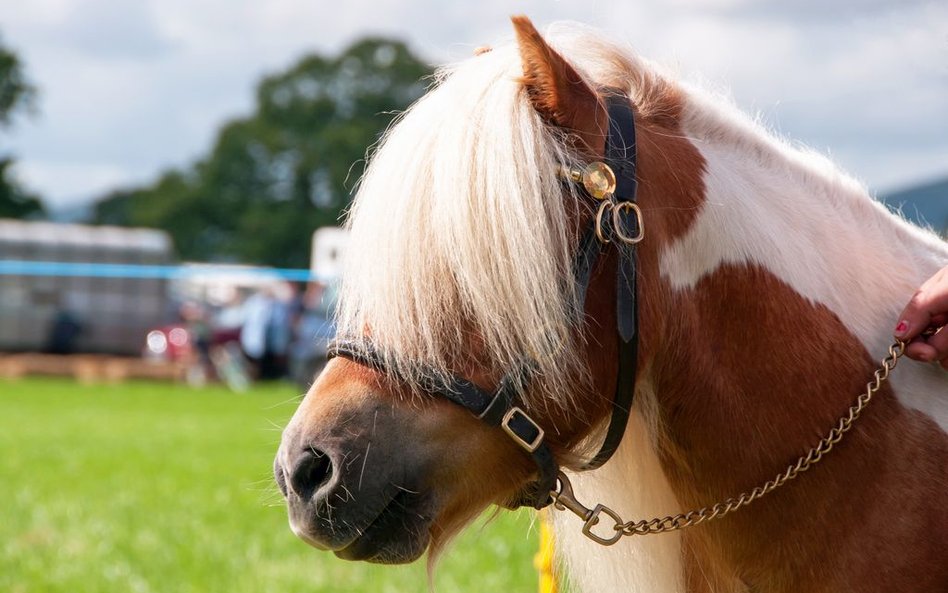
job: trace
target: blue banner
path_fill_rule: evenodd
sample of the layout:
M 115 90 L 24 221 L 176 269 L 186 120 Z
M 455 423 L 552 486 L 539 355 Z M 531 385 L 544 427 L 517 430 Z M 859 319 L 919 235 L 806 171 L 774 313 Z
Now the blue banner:
M 314 281 L 323 280 L 307 269 L 278 268 L 243 266 L 238 267 L 207 265 L 192 266 L 184 265 L 151 265 L 32 261 L 24 260 L 0 260 L 0 275 L 117 278 L 175 279 L 214 276 L 266 276 L 289 281 Z

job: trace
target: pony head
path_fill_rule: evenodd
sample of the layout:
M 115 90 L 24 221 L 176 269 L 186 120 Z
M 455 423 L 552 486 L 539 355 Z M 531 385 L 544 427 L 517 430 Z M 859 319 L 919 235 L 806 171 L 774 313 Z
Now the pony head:
M 435 549 L 491 503 L 510 507 L 537 470 L 529 456 L 498 429 L 484 425 L 463 408 L 425 394 L 421 384 L 432 377 L 462 376 L 491 392 L 503 375 L 529 357 L 535 377 L 521 395 L 522 406 L 545 431 L 546 440 L 561 466 L 576 466 L 611 410 L 618 347 L 615 332 L 615 254 L 603 256 L 593 273 L 583 311 L 575 289 L 572 268 L 582 225 L 596 212 L 590 199 L 562 180 L 557 172 L 602 158 L 608 121 L 600 89 L 613 86 L 627 93 L 635 106 L 643 163 L 656 162 L 640 179 L 642 207 L 660 190 L 664 204 L 686 203 L 701 160 L 677 132 L 677 90 L 648 65 L 589 35 L 562 36 L 562 53 L 549 44 L 526 18 L 515 17 L 516 44 L 494 48 L 439 73 L 431 91 L 394 123 L 372 158 L 348 217 L 351 244 L 337 312 L 339 334 L 371 342 L 385 363 L 376 369 L 342 357 L 332 360 L 310 390 L 285 431 L 275 463 L 276 478 L 288 500 L 292 530 L 305 541 L 345 558 L 385 562 L 410 562 L 434 544 Z M 684 207 L 654 227 L 658 237 L 690 208 Z M 653 337 L 660 327 L 642 329 L 645 361 Z M 640 255 L 644 269 L 657 265 L 647 250 Z M 642 308 L 654 307 L 657 299 L 643 295 Z

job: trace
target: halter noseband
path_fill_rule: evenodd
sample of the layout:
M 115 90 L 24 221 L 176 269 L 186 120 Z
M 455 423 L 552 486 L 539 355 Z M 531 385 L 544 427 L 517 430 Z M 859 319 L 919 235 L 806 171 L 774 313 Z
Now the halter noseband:
M 596 263 L 608 244 L 616 245 L 618 253 L 616 292 L 618 351 L 618 370 L 610 420 L 600 450 L 580 468 L 588 471 L 602 466 L 616 451 L 624 434 L 633 401 L 637 368 L 638 328 L 636 294 L 636 255 L 634 247 L 643 237 L 642 215 L 636 204 L 636 149 L 634 115 L 629 98 L 619 90 L 607 89 L 604 95 L 609 121 L 604 163 L 592 163 L 583 171 L 567 171 L 564 175 L 568 181 L 580 182 L 589 197 L 601 201 L 595 216 L 586 224 L 577 249 L 573 269 L 579 312 L 584 310 L 585 299 Z M 535 372 L 533 364 L 527 360 L 502 376 L 495 392 L 489 394 L 464 377 L 454 376 L 439 380 L 437 373 L 421 370 L 423 391 L 440 396 L 466 409 L 488 425 L 501 428 L 513 441 L 531 455 L 538 468 L 538 478 L 521 491 L 514 506 L 532 506 L 539 509 L 552 503 L 560 469 L 545 439 L 544 431 L 520 406 L 521 398 Z M 329 358 L 342 356 L 360 364 L 387 371 L 383 355 L 366 338 L 356 339 L 338 339 L 331 344 L 328 353 Z

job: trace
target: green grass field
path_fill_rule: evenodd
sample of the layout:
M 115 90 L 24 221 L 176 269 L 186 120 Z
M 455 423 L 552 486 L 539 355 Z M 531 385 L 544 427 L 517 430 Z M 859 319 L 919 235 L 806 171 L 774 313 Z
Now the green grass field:
M 0 591 L 7 592 L 303 592 L 426 592 L 428 587 L 424 561 L 408 566 L 390 567 L 346 562 L 306 546 L 288 531 L 284 506 L 269 473 L 281 428 L 300 400 L 293 388 L 272 385 L 240 396 L 215 387 L 199 390 L 163 384 L 135 383 L 117 386 L 81 386 L 67 380 L 31 379 L 0 383 Z M 531 512 L 523 511 L 473 526 L 447 554 L 436 572 L 436 592 L 534 592 L 537 578 L 531 563 L 537 540 Z

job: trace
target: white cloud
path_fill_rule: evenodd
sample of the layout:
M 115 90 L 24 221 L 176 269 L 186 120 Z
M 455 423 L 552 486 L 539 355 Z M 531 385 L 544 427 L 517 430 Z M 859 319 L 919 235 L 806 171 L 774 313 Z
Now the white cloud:
M 41 90 L 38 119 L 22 122 L 4 143 L 21 157 L 21 178 L 57 204 L 88 200 L 120 184 L 146 181 L 167 167 L 185 163 L 207 150 L 220 123 L 251 108 L 253 87 L 261 75 L 283 68 L 308 51 L 334 51 L 364 34 L 389 34 L 404 38 L 423 55 L 438 63 L 467 56 L 474 47 L 511 35 L 508 15 L 526 12 L 540 25 L 563 18 L 586 22 L 657 60 L 678 64 L 680 71 L 730 88 L 741 107 L 758 111 L 782 133 L 828 152 L 873 187 L 886 187 L 948 172 L 948 4 L 931 1 L 900 2 L 896 7 L 884 0 L 792 3 L 774 0 L 675 0 L 658 4 L 620 0 L 487 0 L 456 2 L 390 0 L 334 2 L 299 0 L 0 0 L 0 33 L 24 58 L 29 74 Z
M 123 0 L 86 0 L 81 4 L 73 4 L 62 23 L 59 41 L 88 54 L 93 58 L 130 60 L 145 60 L 158 57 L 173 49 L 172 45 L 159 29 L 148 4 Z
M 67 161 L 26 160 L 15 164 L 13 174 L 19 179 L 56 179 L 59 184 L 77 195 L 82 195 L 101 192 L 103 188 L 115 188 L 124 186 L 136 179 L 135 171 L 125 166 L 106 163 L 79 163 Z M 55 209 L 74 205 L 78 202 L 68 199 L 57 199 L 57 195 L 49 195 L 46 202 Z M 139 176 L 143 171 L 138 171 Z

